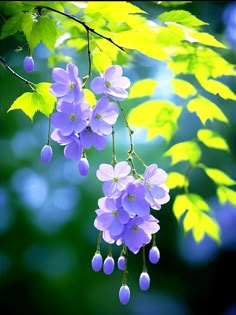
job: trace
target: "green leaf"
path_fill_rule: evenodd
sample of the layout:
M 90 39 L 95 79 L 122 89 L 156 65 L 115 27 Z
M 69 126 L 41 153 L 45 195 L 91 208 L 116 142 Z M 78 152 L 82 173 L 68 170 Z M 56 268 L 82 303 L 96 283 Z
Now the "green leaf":
M 121 32 L 117 34 L 116 34 L 112 37 L 113 41 L 124 48 L 135 50 L 151 58 L 153 58 L 159 60 L 165 61 L 169 60 L 169 56 L 168 55 L 165 51 L 163 47 L 156 42 L 156 34 L 150 30 L 148 33 L 148 30 L 142 31 L 129 30 L 127 31 Z
M 219 186 L 217 189 L 217 195 L 220 203 L 223 204 L 227 203 L 228 202 L 233 205 L 236 206 L 236 191 L 224 186 Z
M 33 29 L 33 33 L 32 36 L 33 36 L 35 32 L 39 34 L 40 39 L 51 52 L 54 52 L 54 48 L 57 38 L 57 28 L 56 21 L 50 18 L 45 16 L 41 16 L 38 20 L 38 21 L 34 26 L 36 27 Z
M 224 150 L 228 152 L 230 151 L 229 147 L 225 139 L 220 135 L 218 133 L 208 129 L 200 129 L 199 131 L 198 129 L 197 135 L 198 139 L 206 146 L 210 148 L 216 148 L 214 149 Z
M 172 79 L 170 82 L 174 88 L 173 94 L 174 93 L 178 95 L 183 98 L 187 98 L 196 94 L 197 91 L 196 90 L 194 86 L 188 82 L 184 80 L 178 79 Z
M 201 121 L 204 126 L 208 119 L 212 121 L 217 120 L 225 123 L 229 123 L 227 118 L 218 106 L 216 105 L 208 99 L 200 95 L 199 96 L 191 100 L 190 101 L 187 105 L 187 109 L 191 112 L 195 112 Z
M 55 96 L 54 96 L 49 93 L 49 89 L 50 83 L 43 82 L 36 85 L 36 91 L 32 92 L 27 92 L 23 94 L 14 101 L 14 102 L 8 110 L 8 112 L 12 110 L 19 109 L 21 110 L 32 120 L 36 112 L 39 111 L 41 112 L 48 117 L 52 112 L 53 110 L 56 99 Z
M 145 102 L 131 110 L 128 115 L 128 120 L 129 124 L 135 126 L 135 127 L 146 128 L 148 132 L 147 139 L 150 140 L 158 136 L 162 136 L 168 143 L 177 130 L 178 127 L 177 122 L 180 114 L 183 108 L 176 106 L 170 102 L 166 101 L 156 101 L 154 100 Z
M 157 85 L 157 81 L 152 79 L 144 79 L 142 80 L 136 81 L 131 87 L 129 93 L 129 98 L 137 98 L 141 97 L 150 96 L 153 94 L 155 89 Z
M 7 37 L 15 34 L 16 32 L 21 30 L 21 26 L 24 15 L 22 12 L 19 12 L 19 13 L 9 18 L 3 25 L 1 34 L 0 39 L 3 39 Z
M 236 100 L 236 94 L 232 92 L 232 91 L 229 87 L 222 83 L 216 80 L 211 79 L 207 80 L 201 80 L 200 78 L 199 82 L 204 89 L 209 92 L 215 95 L 217 95 L 217 94 L 224 99 L 227 99 Z
M 190 13 L 190 12 L 183 10 L 170 10 L 172 11 L 165 12 L 159 15 L 158 18 L 160 20 L 165 23 L 166 22 L 175 22 L 183 25 L 187 27 L 193 28 L 197 28 L 203 25 L 207 25 L 210 23 L 207 23 L 199 19 L 195 16 Z
M 31 51 L 42 41 L 52 52 L 54 51 L 54 47 L 57 37 L 57 33 L 56 22 L 52 19 L 48 17 L 44 16 L 41 16 L 37 19 L 35 19 L 33 14 L 29 13 L 26 13 L 23 19 L 22 28 L 24 33 L 25 33 L 28 43 L 30 47 Z
M 159 5 L 160 5 L 164 7 L 174 7 L 187 4 L 188 3 L 192 3 L 192 1 L 153 1 L 155 2 Z
M 222 171 L 218 169 L 214 168 L 211 168 L 205 167 L 203 168 L 206 173 L 211 179 L 211 180 L 215 182 L 215 184 L 219 185 L 228 186 L 235 185 L 236 183 L 236 181 L 231 178 Z
M 189 161 L 192 166 L 194 166 L 199 160 L 201 156 L 201 151 L 199 146 L 196 142 L 192 141 L 187 141 L 179 143 L 178 143 L 172 146 L 169 150 L 165 152 L 164 156 L 170 156 L 171 158 L 171 165 L 173 165 L 183 161 Z
M 37 30 L 37 26 L 36 28 L 34 24 L 38 22 L 34 22 L 32 13 L 25 13 L 22 24 L 22 29 L 25 35 L 30 48 L 32 52 L 35 47 L 40 43 L 40 36 Z
M 209 206 L 202 197 L 196 194 L 190 193 L 192 194 L 187 194 L 177 195 L 174 201 L 173 206 L 173 212 L 179 221 L 184 214 L 183 223 L 184 231 L 188 232 L 192 230 L 194 238 L 197 242 L 201 241 L 206 233 L 213 239 L 218 242 L 220 242 L 220 230 L 217 222 L 210 216 L 211 212 Z
M 173 189 L 177 187 L 179 187 L 181 188 L 185 186 L 188 186 L 188 179 L 183 175 L 177 172 L 169 172 L 168 175 L 167 179 L 165 183 L 169 189 Z

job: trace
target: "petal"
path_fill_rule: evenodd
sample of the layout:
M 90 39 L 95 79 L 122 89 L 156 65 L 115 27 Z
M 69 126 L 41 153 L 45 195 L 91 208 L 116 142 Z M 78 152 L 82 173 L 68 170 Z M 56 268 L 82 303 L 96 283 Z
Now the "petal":
M 104 79 L 101 77 L 98 77 L 94 78 L 91 82 L 91 83 L 90 87 L 92 91 L 96 94 L 99 94 L 104 93 Z
M 50 88 L 50 93 L 57 97 L 60 97 L 65 95 L 68 91 L 68 87 L 65 85 L 58 83 L 53 83 Z
M 127 161 L 121 161 L 123 162 L 119 162 L 115 165 L 114 169 L 114 173 L 115 177 L 123 177 L 127 176 L 130 172 L 131 168 Z
M 131 83 L 130 79 L 124 76 L 121 77 L 114 81 L 113 79 L 112 83 L 112 87 L 119 87 L 123 89 L 126 89 L 130 87 Z
M 112 235 L 116 236 L 122 233 L 123 229 L 124 229 L 124 225 L 119 222 L 119 220 L 114 218 L 109 229 L 109 230 L 111 234 Z
M 82 147 L 80 143 L 76 141 L 73 141 L 65 147 L 64 152 L 65 157 L 68 159 L 76 160 L 80 160 L 82 156 Z
M 95 149 L 99 150 L 103 150 L 106 146 L 107 143 L 106 138 L 106 137 L 102 135 L 103 136 L 97 135 L 95 132 L 93 135 L 93 140 L 94 138 L 93 144 L 95 148 Z
M 77 82 L 77 78 L 79 73 L 77 66 L 72 63 L 68 63 L 70 64 L 67 64 L 66 70 L 70 79 L 70 81 L 74 83 L 75 82 Z
M 111 97 L 116 100 L 121 101 L 127 98 L 128 97 L 128 93 L 125 89 L 117 87 L 113 87 L 113 86 L 108 89 L 106 89 L 106 94 L 110 96 Z
M 113 168 L 111 165 L 107 164 L 101 164 L 99 167 L 99 168 L 96 173 L 97 178 L 101 181 L 106 181 L 110 180 L 114 177 L 114 173 Z
M 105 72 L 104 77 L 106 80 L 111 82 L 121 77 L 123 72 L 122 68 L 118 65 L 114 65 L 116 66 L 110 66 Z
M 52 72 L 52 77 L 56 82 L 61 84 L 68 85 L 69 83 L 69 76 L 68 74 L 64 69 L 60 68 L 54 68 Z
M 105 183 L 104 181 L 103 187 L 103 191 L 104 195 L 110 198 L 116 198 L 116 197 L 118 193 L 117 191 L 115 182 L 111 181 L 106 181 Z

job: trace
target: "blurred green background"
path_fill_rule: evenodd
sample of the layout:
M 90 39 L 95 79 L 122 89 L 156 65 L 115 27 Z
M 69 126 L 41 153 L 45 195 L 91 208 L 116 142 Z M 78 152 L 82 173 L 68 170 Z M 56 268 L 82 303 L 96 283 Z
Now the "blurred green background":
M 99 152 L 92 149 L 87 152 L 91 170 L 86 178 L 80 176 L 75 162 L 64 159 L 63 148 L 53 142 L 53 158 L 50 164 L 43 164 L 40 160 L 40 152 L 47 139 L 48 125 L 47 118 L 38 113 L 32 122 L 20 111 L 6 112 L 15 99 L 29 88 L 1 66 L 0 74 L 0 314 L 5 315 L 25 314 L 36 315 L 70 315 L 81 314 L 98 315 L 102 314 L 161 315 L 236 315 L 236 293 L 235 289 L 236 277 L 236 208 L 230 205 L 220 206 L 215 196 L 215 186 L 199 171 L 194 171 L 190 178 L 192 191 L 202 195 L 212 207 L 222 231 L 222 244 L 219 248 L 208 236 L 199 244 L 195 243 L 191 234 L 184 235 L 181 224 L 176 221 L 172 211 L 173 198 L 178 191 L 170 191 L 171 200 L 158 213 L 161 229 L 157 236 L 157 243 L 161 253 L 161 259 L 157 265 L 147 264 L 152 282 L 149 291 L 143 292 L 138 289 L 138 279 L 142 269 L 142 260 L 141 253 L 135 255 L 130 253 L 128 259 L 128 282 L 131 292 L 130 304 L 124 306 L 119 303 L 118 294 L 122 279 L 122 273 L 116 269 L 110 277 L 101 272 L 95 273 L 91 267 L 91 260 L 95 252 L 98 232 L 93 225 L 98 198 L 102 197 L 102 186 L 94 174 L 100 163 L 111 163 L 111 150 L 110 139 L 105 151 Z M 236 64 L 236 1 L 194 1 L 181 7 L 211 25 L 205 29 L 230 47 L 221 54 L 231 63 Z M 231 125 L 227 127 L 214 123 L 214 128 L 226 138 L 231 150 L 231 154 L 204 149 L 204 162 L 210 166 L 220 168 L 235 180 L 236 166 L 236 158 L 235 139 L 236 135 L 235 102 L 212 97 L 228 117 Z M 23 60 L 27 52 L 26 48 L 16 53 L 20 38 L 10 37 L 1 43 L 0 54 L 15 71 L 33 82 L 52 81 L 51 70 L 47 65 L 48 51 L 41 45 L 34 51 L 35 69 L 33 73 L 24 73 Z M 165 64 L 136 55 L 129 66 L 123 70 L 132 82 L 142 78 L 155 78 L 159 84 L 155 93 L 156 98 L 171 99 L 168 80 L 172 77 Z M 169 160 L 162 156 L 168 146 L 159 138 L 147 143 L 145 130 L 135 130 L 134 139 L 135 149 L 147 164 L 156 163 L 168 172 L 173 170 L 169 165 Z M 180 128 L 171 144 L 193 137 L 201 125 L 196 118 L 184 112 L 179 121 Z M 119 161 L 125 158 L 129 147 L 127 130 L 119 119 L 117 126 L 116 142 Z M 152 1 L 138 1 L 133 3 L 147 11 L 152 16 L 156 16 L 164 10 L 154 11 Z M 77 59 L 81 77 L 86 74 L 86 56 L 78 54 Z M 231 89 L 236 92 L 235 78 L 224 78 Z M 108 252 L 108 245 L 103 242 L 101 248 L 104 260 Z M 117 261 L 121 249 L 114 245 L 113 256 Z M 129 107 L 124 105 L 127 114 Z M 2 22 L 0 14 L 0 26 Z

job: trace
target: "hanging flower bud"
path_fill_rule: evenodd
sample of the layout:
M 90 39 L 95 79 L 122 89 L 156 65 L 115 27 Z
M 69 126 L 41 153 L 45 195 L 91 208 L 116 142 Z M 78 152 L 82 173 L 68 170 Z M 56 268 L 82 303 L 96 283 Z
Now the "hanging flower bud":
M 34 61 L 32 57 L 30 56 L 26 56 L 24 59 L 24 70 L 27 72 L 32 72 L 34 69 Z

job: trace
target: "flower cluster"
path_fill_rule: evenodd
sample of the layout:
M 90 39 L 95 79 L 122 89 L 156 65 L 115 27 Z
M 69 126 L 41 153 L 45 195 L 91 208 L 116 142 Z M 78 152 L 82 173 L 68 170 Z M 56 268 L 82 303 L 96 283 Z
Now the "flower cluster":
M 99 199 L 98 203 L 99 207 L 96 211 L 97 216 L 94 223 L 95 227 L 103 233 L 103 238 L 106 242 L 111 244 L 115 242 L 119 245 L 124 243 L 132 253 L 136 254 L 142 246 L 147 244 L 151 241 L 152 237 L 160 228 L 157 220 L 154 216 L 150 214 L 150 208 L 160 210 L 161 206 L 169 201 L 169 191 L 167 187 L 164 183 L 167 177 L 166 172 L 155 164 L 152 164 L 146 168 L 143 178 L 137 179 L 133 176 L 129 175 L 131 168 L 127 161 L 117 162 L 114 168 L 110 165 L 102 163 L 97 171 L 97 178 L 103 182 L 103 192 L 105 196 Z
M 50 92 L 58 98 L 56 110 L 51 116 L 51 123 L 55 128 L 51 134 L 51 139 L 64 146 L 64 155 L 67 159 L 71 159 L 78 162 L 78 170 L 82 176 L 88 175 L 89 163 L 86 156 L 86 151 L 93 146 L 97 150 L 103 150 L 106 145 L 106 137 L 112 133 L 112 126 L 116 123 L 119 113 L 119 108 L 116 103 L 109 100 L 122 100 L 126 98 L 128 93 L 124 89 L 129 87 L 130 83 L 129 79 L 122 76 L 122 68 L 119 66 L 112 66 L 108 68 L 103 77 L 97 77 L 92 80 L 91 85 L 92 91 L 96 94 L 102 94 L 93 109 L 84 99 L 84 94 L 82 82 L 77 66 L 72 63 L 68 63 L 65 70 L 61 68 L 54 68 L 52 72 L 52 77 L 55 81 L 50 88 Z
M 160 258 L 160 253 L 155 240 L 156 234 L 160 228 L 159 221 L 150 211 L 160 210 L 163 204 L 167 203 L 170 199 L 169 190 L 165 183 L 168 174 L 155 163 L 147 166 L 135 152 L 132 137 L 132 133 L 125 116 L 120 102 L 125 100 L 129 96 L 126 90 L 131 85 L 130 80 L 124 76 L 122 68 L 118 65 L 110 66 L 105 72 L 91 81 L 90 87 L 93 93 L 100 96 L 92 108 L 85 100 L 83 81 L 79 76 L 79 72 L 76 64 L 68 63 L 65 70 L 61 68 L 53 68 L 52 77 L 55 82 L 50 86 L 50 92 L 57 97 L 56 111 L 51 116 L 51 124 L 55 127 L 49 137 L 64 147 L 64 157 L 77 161 L 79 173 L 83 176 L 87 176 L 89 169 L 89 163 L 85 152 L 92 147 L 98 150 L 103 150 L 106 145 L 107 136 L 112 135 L 112 164 L 102 163 L 97 170 L 96 176 L 102 183 L 103 196 L 98 201 L 98 207 L 95 211 L 96 215 L 94 226 L 99 232 L 97 247 L 91 263 L 93 271 L 97 272 L 102 269 L 106 275 L 110 275 L 114 271 L 115 263 L 112 253 L 112 245 L 115 244 L 122 247 L 121 254 L 117 261 L 117 268 L 123 272 L 123 280 L 119 292 L 119 299 L 122 304 L 127 304 L 130 299 L 130 290 L 126 280 L 128 251 L 136 254 L 152 241 L 152 245 L 149 250 L 148 257 L 150 263 L 157 264 Z M 115 136 L 114 126 L 121 111 L 130 135 L 130 148 L 127 159 L 119 162 L 116 159 L 114 140 Z M 148 273 L 144 254 L 143 268 L 139 278 L 139 288 L 145 292 L 150 286 L 150 278 Z M 41 159 L 45 164 L 51 161 L 53 153 L 49 142 L 41 149 Z M 102 239 L 109 244 L 109 252 L 104 261 L 100 251 L 100 243 Z M 137 174 L 132 156 L 136 156 L 145 168 L 143 175 Z
M 167 178 L 167 173 L 156 164 L 152 164 L 146 167 L 144 174 L 135 178 L 134 175 L 130 175 L 131 167 L 127 161 L 117 162 L 114 166 L 107 164 L 101 164 L 96 174 L 98 179 L 103 182 L 102 188 L 104 196 L 97 201 L 99 207 L 96 211 L 97 215 L 94 222 L 94 226 L 100 231 L 105 242 L 112 244 L 123 245 L 123 249 L 117 263 L 118 269 L 124 271 L 124 278 L 127 271 L 127 249 L 135 254 L 152 240 L 155 240 L 154 235 L 160 230 L 159 221 L 151 213 L 151 209 L 156 210 L 160 210 L 162 205 L 168 202 L 170 198 L 168 188 L 164 183 Z M 98 247 L 92 261 L 92 267 L 94 271 L 98 271 L 103 267 L 104 274 L 109 274 L 113 273 L 115 262 L 110 252 L 104 262 Z M 141 290 L 145 291 L 149 289 L 150 285 L 150 278 L 146 267 L 146 263 L 144 260 L 143 269 L 139 278 L 139 286 Z M 125 279 L 119 291 L 119 299 L 122 304 L 128 304 L 130 297 L 130 290 Z M 152 246 L 149 251 L 149 261 L 155 265 L 160 259 L 160 253 L 154 241 Z

